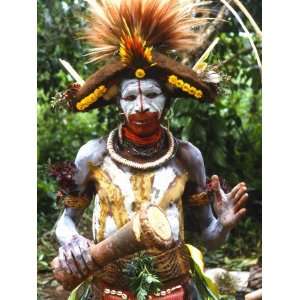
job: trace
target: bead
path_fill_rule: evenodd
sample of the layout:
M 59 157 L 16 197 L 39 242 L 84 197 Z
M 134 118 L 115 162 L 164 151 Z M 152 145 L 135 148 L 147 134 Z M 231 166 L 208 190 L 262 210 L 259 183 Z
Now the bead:
M 122 291 L 117 291 L 116 295 L 121 296 L 123 294 Z
M 129 298 L 128 297 L 126 294 L 122 293 L 121 298 L 125 300 Z
M 110 289 L 105 288 L 104 291 L 105 294 L 110 294 Z
M 115 290 L 111 290 L 111 295 L 116 295 L 116 291 Z
M 171 289 L 167 289 L 166 292 L 168 294 L 172 293 L 171 292 Z
M 161 293 L 161 296 L 166 296 L 167 292 L 166 294 L 166 291 L 161 291 L 160 295 Z

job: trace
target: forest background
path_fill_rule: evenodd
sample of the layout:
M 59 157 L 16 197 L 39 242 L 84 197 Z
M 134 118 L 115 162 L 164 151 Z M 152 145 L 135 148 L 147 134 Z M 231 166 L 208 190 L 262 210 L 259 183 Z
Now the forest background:
M 200 149 L 203 155 L 208 176 L 217 174 L 226 179 L 227 184 L 231 186 L 242 180 L 248 183 L 250 197 L 248 205 L 248 215 L 232 232 L 227 243 L 219 249 L 205 254 L 206 267 L 223 267 L 229 270 L 247 270 L 261 259 L 261 159 L 261 74 L 248 39 L 237 21 L 227 9 L 217 1 L 203 1 L 210 7 L 214 21 L 200 29 L 199 34 L 203 35 L 203 41 L 195 53 L 184 59 L 186 63 L 192 66 L 215 38 L 220 37 L 219 42 L 209 57 L 207 62 L 217 68 L 225 76 L 221 95 L 214 104 L 202 104 L 192 101 L 176 101 L 169 112 L 166 122 L 176 137 L 190 141 Z M 106 134 L 118 124 L 118 112 L 112 108 L 106 108 L 100 111 L 74 114 L 63 110 L 54 109 L 52 105 L 53 98 L 57 92 L 62 92 L 73 82 L 71 78 L 63 69 L 59 62 L 59 57 L 68 60 L 84 79 L 94 72 L 98 66 L 85 64 L 86 45 L 77 37 L 84 27 L 87 10 L 85 2 L 77 0 L 54 1 L 38 0 L 38 51 L 37 55 L 38 65 L 38 97 L 37 102 L 38 124 L 38 209 L 37 213 L 38 217 L 38 299 L 51 299 L 51 291 L 56 288 L 57 283 L 52 280 L 49 263 L 57 254 L 57 244 L 54 237 L 54 226 L 62 210 L 62 205 L 56 201 L 57 186 L 55 180 L 49 176 L 49 165 L 57 162 L 74 159 L 80 146 L 89 140 Z M 261 29 L 261 0 L 242 1 Z M 91 210 L 85 214 L 79 227 L 90 237 Z M 259 52 L 261 52 L 261 38 L 253 32 L 252 37 Z M 244 16 L 240 14 L 249 30 L 252 26 Z

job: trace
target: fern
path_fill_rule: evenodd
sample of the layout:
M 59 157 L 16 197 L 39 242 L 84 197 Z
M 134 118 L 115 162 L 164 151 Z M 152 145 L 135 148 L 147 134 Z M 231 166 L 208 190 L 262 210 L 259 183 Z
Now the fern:
M 126 276 L 128 277 L 130 290 L 135 294 L 138 300 L 146 300 L 149 295 L 159 292 L 161 287 L 161 282 L 159 278 L 155 273 L 153 265 L 153 258 L 149 256 L 142 252 L 130 262 L 128 263 L 123 271 Z

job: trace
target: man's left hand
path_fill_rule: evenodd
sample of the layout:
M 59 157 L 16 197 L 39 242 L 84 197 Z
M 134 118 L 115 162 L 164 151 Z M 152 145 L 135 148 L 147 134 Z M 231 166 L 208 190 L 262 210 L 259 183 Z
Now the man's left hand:
M 231 229 L 237 225 L 237 224 L 246 213 L 246 208 L 245 208 L 248 198 L 247 188 L 246 183 L 242 182 L 238 184 L 226 195 L 221 186 L 220 181 L 218 176 L 214 175 L 211 179 L 211 185 L 212 189 L 216 194 L 215 206 L 216 213 L 221 224 L 225 227 Z

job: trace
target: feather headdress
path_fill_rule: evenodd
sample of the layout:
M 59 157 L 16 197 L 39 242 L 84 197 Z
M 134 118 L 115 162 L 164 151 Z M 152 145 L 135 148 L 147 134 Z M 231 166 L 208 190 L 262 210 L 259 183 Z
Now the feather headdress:
M 96 61 L 116 54 L 120 55 L 123 62 L 127 64 L 132 63 L 133 59 L 142 60 L 149 63 L 152 61 L 151 54 L 152 49 L 162 52 L 166 52 L 170 50 L 184 51 L 192 49 L 196 44 L 197 35 L 192 29 L 205 21 L 200 18 L 192 16 L 196 9 L 192 0 L 89 0 L 85 0 L 90 4 L 91 15 L 88 28 L 85 37 L 93 47 L 90 51 L 91 61 Z
M 195 17 L 199 12 L 197 3 L 192 0 L 86 0 L 89 4 L 91 14 L 84 37 L 92 46 L 89 53 L 93 62 L 110 58 L 111 61 L 91 76 L 80 89 L 77 93 L 72 105 L 76 111 L 85 111 L 108 104 L 113 103 L 116 98 L 121 81 L 127 78 L 152 78 L 158 81 L 171 98 L 188 96 L 200 100 L 212 100 L 216 95 L 216 86 L 200 79 L 197 73 L 188 67 L 169 57 L 170 51 L 190 51 L 195 47 L 199 38 L 195 30 L 197 26 L 205 22 L 201 17 Z

